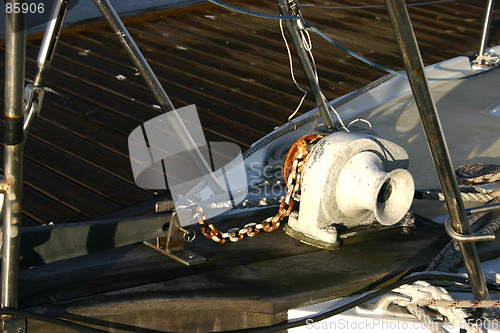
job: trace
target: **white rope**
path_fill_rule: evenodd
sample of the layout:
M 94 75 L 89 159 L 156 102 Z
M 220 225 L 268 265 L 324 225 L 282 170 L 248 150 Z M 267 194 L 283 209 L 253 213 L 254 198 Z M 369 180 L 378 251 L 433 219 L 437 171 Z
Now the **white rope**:
M 483 55 L 478 55 L 474 62 L 478 64 L 483 64 L 492 66 L 497 65 L 500 63 L 500 57 L 497 55 L 485 54 L 481 54 Z
M 447 318 L 451 323 L 467 323 L 467 331 L 477 333 L 481 332 L 477 327 L 469 324 L 465 319 L 470 316 L 464 309 L 455 307 L 443 307 L 425 303 L 430 300 L 455 302 L 445 289 L 441 287 L 431 285 L 425 281 L 417 281 L 410 285 L 404 285 L 394 290 L 394 291 L 411 297 L 411 301 L 403 301 L 405 300 L 396 301 L 396 304 L 406 307 L 410 306 L 411 304 L 418 305 L 421 300 L 427 306 L 434 308 Z
M 415 316 L 420 322 L 424 324 L 424 327 L 428 328 L 432 333 L 444 333 L 445 331 L 441 328 L 440 328 L 438 324 L 433 321 L 429 314 L 426 313 L 424 309 L 415 304 L 411 303 L 405 306 L 411 314 Z

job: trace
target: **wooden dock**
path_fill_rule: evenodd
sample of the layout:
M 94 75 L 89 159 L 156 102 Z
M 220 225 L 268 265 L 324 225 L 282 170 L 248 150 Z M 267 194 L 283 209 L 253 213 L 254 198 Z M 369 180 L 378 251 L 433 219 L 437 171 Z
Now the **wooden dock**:
M 35 121 L 26 145 L 24 176 L 24 226 L 78 221 L 108 214 L 166 193 L 142 190 L 134 182 L 128 155 L 127 138 L 131 131 L 142 123 L 160 114 L 153 97 L 113 34 L 102 21 L 66 29 L 58 46 L 52 69 L 46 72 L 44 85 L 48 88 L 40 117 Z M 276 126 L 285 123 L 303 95 L 292 82 L 286 51 L 280 32 L 278 21 L 256 18 L 232 12 L 209 3 L 126 18 L 126 25 L 176 106 L 196 105 L 208 141 L 228 141 L 238 143 L 243 150 Z M 473 55 L 479 48 L 485 5 L 483 1 L 463 0 L 408 7 L 426 65 L 461 55 Z M 378 63 L 396 70 L 402 70 L 402 63 L 385 8 L 327 9 L 308 7 L 302 10 L 307 20 L 350 49 Z M 330 100 L 356 90 L 385 74 L 357 60 L 312 34 L 313 50 L 324 94 Z M 27 79 L 32 80 L 36 71 L 36 58 L 41 39 L 38 35 L 29 37 L 26 71 Z M 231 1 L 230 3 L 247 9 L 272 14 L 278 13 L 273 1 Z M 382 5 L 383 1 L 342 1 L 310 0 L 306 4 L 347 6 Z M 499 9 L 493 17 L 490 46 L 500 44 Z M 305 112 L 315 107 L 310 93 L 301 110 Z M 295 73 L 301 86 L 306 87 L 304 78 L 298 67 Z M 4 70 L 4 49 L 2 45 L 0 72 Z M 4 76 L 0 74 L 0 83 L 3 87 Z

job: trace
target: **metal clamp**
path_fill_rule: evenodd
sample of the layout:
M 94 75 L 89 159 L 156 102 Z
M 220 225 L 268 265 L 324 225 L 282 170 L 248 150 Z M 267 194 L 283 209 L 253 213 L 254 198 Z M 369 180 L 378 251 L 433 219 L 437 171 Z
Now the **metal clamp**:
M 410 313 L 400 306 L 393 304 L 395 302 L 399 302 L 404 301 L 408 302 L 411 301 L 411 297 L 394 292 L 390 292 L 380 297 L 377 303 L 373 303 L 363 304 L 356 307 L 356 313 L 363 315 L 369 315 L 384 316 L 400 318 L 405 318 L 410 319 L 414 317 Z
M 494 233 L 489 233 L 479 234 L 475 233 L 467 235 L 461 234 L 456 232 L 453 228 L 451 224 L 451 220 L 449 218 L 445 223 L 445 229 L 448 235 L 453 239 L 459 242 L 472 242 L 489 241 L 493 241 L 497 238 L 496 237 Z
M 25 118 L 23 128 L 25 132 L 25 137 L 29 128 L 34 117 L 38 115 L 42 107 L 42 104 L 45 91 L 42 87 L 39 87 L 32 84 L 28 84 L 25 88 L 24 95 L 25 93 L 25 108 L 24 112 L 25 114 Z
M 169 225 L 168 235 L 164 237 L 160 237 L 155 240 L 145 241 L 144 243 L 149 246 L 186 265 L 192 265 L 205 262 L 206 258 L 184 248 L 185 244 L 194 241 L 196 234 L 193 230 L 182 228 L 179 221 L 179 214 L 192 214 L 191 209 L 181 209 L 176 212 L 173 212 Z M 156 212 L 170 211 L 173 207 L 173 203 L 170 201 L 163 201 L 156 204 Z
M 394 303 L 403 302 L 409 302 L 413 299 L 410 296 L 401 294 L 396 292 L 390 292 L 380 297 L 380 299 L 375 303 L 362 304 L 362 305 L 356 307 L 356 313 L 363 315 L 370 315 L 391 317 L 398 318 L 413 319 L 416 317 L 405 309 L 406 308 Z M 442 321 L 444 320 L 443 316 L 438 313 L 430 313 L 431 318 L 435 321 Z
M 164 200 L 156 202 L 155 207 L 155 212 L 157 213 L 170 212 L 174 210 L 175 208 L 173 201 L 169 200 Z
M 26 332 L 27 326 L 27 322 L 26 318 L 13 317 L 13 316 L 8 315 L 6 316 L 2 315 L 0 319 L 0 332 L 4 333 L 22 333 Z

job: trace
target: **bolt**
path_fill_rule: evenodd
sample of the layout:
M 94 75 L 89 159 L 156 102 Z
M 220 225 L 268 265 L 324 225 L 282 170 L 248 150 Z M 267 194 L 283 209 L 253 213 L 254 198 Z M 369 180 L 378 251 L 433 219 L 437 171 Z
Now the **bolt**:
M 329 225 L 331 226 L 327 226 L 324 230 L 328 233 L 332 234 L 336 234 L 337 232 L 337 228 L 333 225 Z

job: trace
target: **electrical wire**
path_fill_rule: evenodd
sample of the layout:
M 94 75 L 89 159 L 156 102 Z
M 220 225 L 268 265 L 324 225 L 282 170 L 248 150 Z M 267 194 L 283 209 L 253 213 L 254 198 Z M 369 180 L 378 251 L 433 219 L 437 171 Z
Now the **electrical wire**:
M 357 122 L 361 122 L 366 123 L 369 127 L 370 130 L 372 130 L 372 126 L 371 122 L 365 119 L 359 118 L 357 118 L 353 120 L 347 125 L 347 129 L 348 128 L 352 125 Z
M 311 38 L 309 33 L 303 26 L 299 26 L 299 32 L 301 37 L 302 45 L 306 51 L 311 62 L 313 70 L 314 78 L 318 87 L 320 86 L 319 81 L 319 77 L 317 69 L 316 62 L 314 56 L 312 52 L 313 46 Z M 335 114 L 341 126 L 346 132 L 350 132 L 348 128 L 345 125 L 342 119 L 339 114 L 332 105 L 329 104 L 328 101 L 322 92 L 320 91 L 323 101 L 327 107 L 331 112 Z M 289 122 L 291 120 L 298 110 L 298 108 L 289 118 Z M 291 56 L 290 51 L 288 54 L 291 62 Z M 282 30 L 281 20 L 280 22 L 280 27 Z M 287 48 L 288 52 L 290 50 Z M 302 97 L 305 98 L 305 96 Z
M 365 58 L 358 54 L 350 50 L 327 35 L 323 32 L 306 21 L 304 21 L 307 27 L 329 42 L 355 58 L 367 64 L 387 73 L 402 76 L 406 76 L 405 73 L 393 70 L 385 67 Z M 245 9 L 227 4 L 219 0 L 208 0 L 209 2 L 230 10 L 240 13 L 261 18 L 282 20 L 283 19 L 298 20 L 302 19 L 298 16 L 282 15 L 273 15 L 250 11 Z M 478 76 L 500 68 L 500 66 L 496 66 L 483 71 L 464 76 L 447 78 L 428 78 L 429 81 L 449 81 L 462 80 Z M 414 5 L 419 5 L 436 3 L 441 2 L 456 1 L 458 0 L 442 0 L 438 1 L 416 4 L 410 4 L 407 6 Z
M 396 75 L 401 76 L 407 76 L 406 73 L 393 70 L 380 65 L 372 61 L 367 59 L 345 47 L 308 22 L 305 22 L 307 28 L 314 32 L 332 44 L 338 47 L 342 50 L 348 54 L 361 61 L 367 64 L 387 73 Z M 470 78 L 485 74 L 489 72 L 500 68 L 500 66 L 496 66 L 479 72 L 463 76 L 447 78 L 428 78 L 429 81 L 450 81 L 461 80 Z
M 339 314 L 380 296 L 389 292 L 402 285 L 413 283 L 420 280 L 448 282 L 458 284 L 469 284 L 469 280 L 465 277 L 461 275 L 448 274 L 442 273 L 418 273 L 396 281 L 385 287 L 360 297 L 355 300 L 336 308 L 323 313 L 302 318 L 290 321 L 285 321 L 274 325 L 262 327 L 225 331 L 222 333 L 227 333 L 240 332 L 244 333 L 251 332 L 257 332 L 261 333 L 268 332 L 274 332 L 293 328 L 310 324 L 312 322 L 320 321 Z M 55 317 L 39 314 L 24 310 L 4 308 L 0 310 L 0 314 L 32 319 L 49 323 L 82 332 L 95 333 L 106 333 L 106 331 L 78 324 Z M 489 283 L 486 285 L 490 291 L 495 292 L 500 291 L 500 285 Z M 148 332 L 148 329 L 141 329 L 141 331 Z
M 92 333 L 105 333 L 108 331 L 97 329 L 87 326 L 82 325 L 58 318 L 22 310 L 6 308 L 1 308 L 0 313 L 3 315 L 8 315 L 16 317 L 26 318 L 35 320 L 49 323 L 77 331 L 81 332 Z
M 301 326 L 307 325 L 313 322 L 317 322 L 339 314 L 380 296 L 387 293 L 396 288 L 402 285 L 414 283 L 419 280 L 434 281 L 440 281 L 464 284 L 469 284 L 468 278 L 458 275 L 425 273 L 421 274 L 416 274 L 397 281 L 385 287 L 363 296 L 353 301 L 341 306 L 323 313 L 290 321 L 286 321 L 270 326 L 229 331 L 225 331 L 222 333 L 231 333 L 235 332 L 250 333 L 260 332 L 258 333 L 273 332 L 290 329 Z M 493 284 L 488 284 L 488 289 L 499 290 L 500 286 Z
M 294 74 L 293 63 L 291 52 L 285 35 L 283 27 L 282 20 L 279 21 L 280 26 L 280 30 L 285 44 L 289 60 L 290 70 L 292 79 L 299 91 L 300 90 L 303 94 L 303 95 L 298 105 L 293 113 L 288 117 L 288 121 L 291 122 L 292 118 L 296 115 L 303 103 L 308 93 L 307 90 L 303 89 L 297 82 Z
M 272 19 L 279 20 L 284 19 L 297 20 L 300 18 L 296 16 L 286 15 L 274 15 L 256 12 L 247 10 L 239 7 L 233 6 L 218 0 L 207 0 L 210 2 L 217 5 L 230 10 L 243 14 L 257 17 L 267 19 Z
M 349 49 L 336 41 L 314 26 L 306 21 L 306 26 L 314 32 L 332 44 L 336 46 L 348 54 L 361 61 L 369 65 L 388 73 L 400 76 L 404 75 L 403 73 L 384 67 L 372 61 L 365 58 Z

